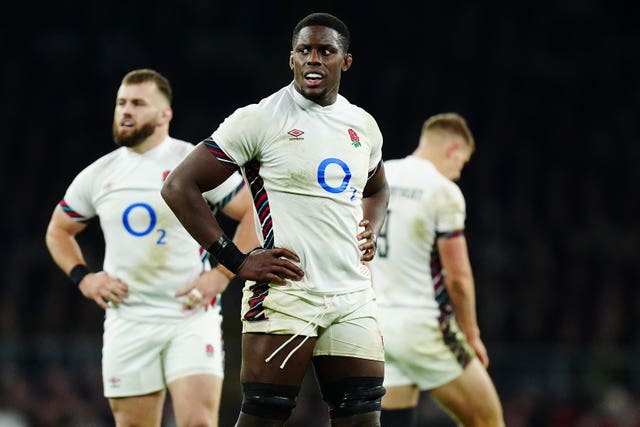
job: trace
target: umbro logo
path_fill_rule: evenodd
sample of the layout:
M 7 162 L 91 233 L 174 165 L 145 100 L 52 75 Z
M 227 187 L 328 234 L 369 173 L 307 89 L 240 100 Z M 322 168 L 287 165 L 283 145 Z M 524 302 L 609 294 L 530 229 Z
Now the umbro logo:
M 305 139 L 301 137 L 304 133 L 304 131 L 295 128 L 291 130 L 286 133 L 293 137 L 291 138 L 289 139 L 291 140 L 301 140 Z

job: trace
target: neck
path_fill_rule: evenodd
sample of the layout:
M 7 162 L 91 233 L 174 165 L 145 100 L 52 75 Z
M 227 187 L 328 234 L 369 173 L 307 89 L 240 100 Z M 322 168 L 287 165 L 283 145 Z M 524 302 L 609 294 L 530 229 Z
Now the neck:
M 412 154 L 413 156 L 426 160 L 428 160 L 432 162 L 434 161 L 432 153 L 425 147 L 421 145 L 419 145 L 414 151 Z
M 163 142 L 168 136 L 168 131 L 157 131 L 152 135 L 142 142 L 134 147 L 128 147 L 128 150 L 132 151 L 138 154 L 142 154 L 154 148 Z
M 419 146 L 412 154 L 412 155 L 421 159 L 426 160 L 432 163 L 435 168 L 441 173 L 445 176 L 443 165 L 443 159 L 442 154 L 423 146 Z

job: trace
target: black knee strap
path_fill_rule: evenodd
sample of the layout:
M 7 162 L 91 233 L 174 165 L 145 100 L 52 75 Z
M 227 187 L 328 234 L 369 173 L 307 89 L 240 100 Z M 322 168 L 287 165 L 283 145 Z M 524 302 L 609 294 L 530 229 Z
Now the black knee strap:
M 382 385 L 383 381 L 383 377 L 349 377 L 322 387 L 323 400 L 329 405 L 331 419 L 336 418 L 377 411 L 381 411 L 381 399 L 386 390 Z
M 401 409 L 397 409 L 391 410 L 382 408 L 380 420 L 382 426 L 415 426 L 416 407 Z
M 243 399 L 241 409 L 243 413 L 254 416 L 271 419 L 284 420 L 288 419 L 296 405 L 296 398 L 300 387 L 274 384 L 249 382 L 242 384 Z

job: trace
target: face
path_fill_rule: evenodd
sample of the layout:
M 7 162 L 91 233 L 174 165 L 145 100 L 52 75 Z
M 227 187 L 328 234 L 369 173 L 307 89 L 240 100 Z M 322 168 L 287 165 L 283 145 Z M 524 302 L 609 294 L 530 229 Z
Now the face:
M 302 29 L 299 34 L 293 50 L 290 55 L 290 65 L 294 75 L 294 84 L 298 92 L 307 98 L 323 106 L 330 105 L 336 101 L 342 72 L 348 70 L 352 61 L 351 55 L 342 51 L 338 32 L 334 29 L 322 26 L 310 26 Z
M 462 170 L 471 157 L 471 148 L 462 140 L 456 139 L 449 142 L 449 146 L 447 148 L 447 153 L 444 168 L 444 175 L 454 181 L 458 180 L 460 178 Z
M 157 128 L 165 123 L 166 112 L 169 107 L 166 99 L 162 96 L 153 82 L 146 82 L 141 84 L 121 85 L 118 91 L 114 113 L 113 134 L 116 144 L 127 147 L 136 147 L 145 141 L 154 134 Z

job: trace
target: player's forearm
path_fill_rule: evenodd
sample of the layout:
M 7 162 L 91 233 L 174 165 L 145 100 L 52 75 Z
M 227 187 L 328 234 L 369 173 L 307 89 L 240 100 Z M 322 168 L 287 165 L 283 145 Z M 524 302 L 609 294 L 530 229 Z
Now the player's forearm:
M 446 283 L 447 289 L 456 317 L 456 321 L 468 339 L 478 338 L 480 333 L 477 321 L 475 298 L 475 290 L 472 278 L 449 278 Z
M 183 180 L 171 173 L 165 182 L 161 190 L 161 195 L 167 204 L 185 228 L 191 235 L 202 247 L 207 248 L 214 242 L 224 234 L 222 229 L 213 215 L 202 196 L 201 191 L 196 183 Z
M 81 249 L 74 236 L 68 234 L 60 230 L 50 228 L 46 234 L 46 245 L 54 261 L 63 272 L 68 275 L 72 268 L 79 264 L 86 264 Z
M 384 185 L 375 192 L 363 198 L 363 219 L 369 220 L 373 231 L 377 235 L 378 235 L 383 225 L 386 215 L 389 197 L 389 190 L 388 186 Z
M 363 191 L 363 198 L 362 202 L 363 214 L 363 219 L 369 221 L 371 229 L 375 235 L 378 235 L 384 223 L 388 205 L 390 193 L 384 170 L 384 166 L 381 160 L 379 167 L 375 173 L 368 181 Z

